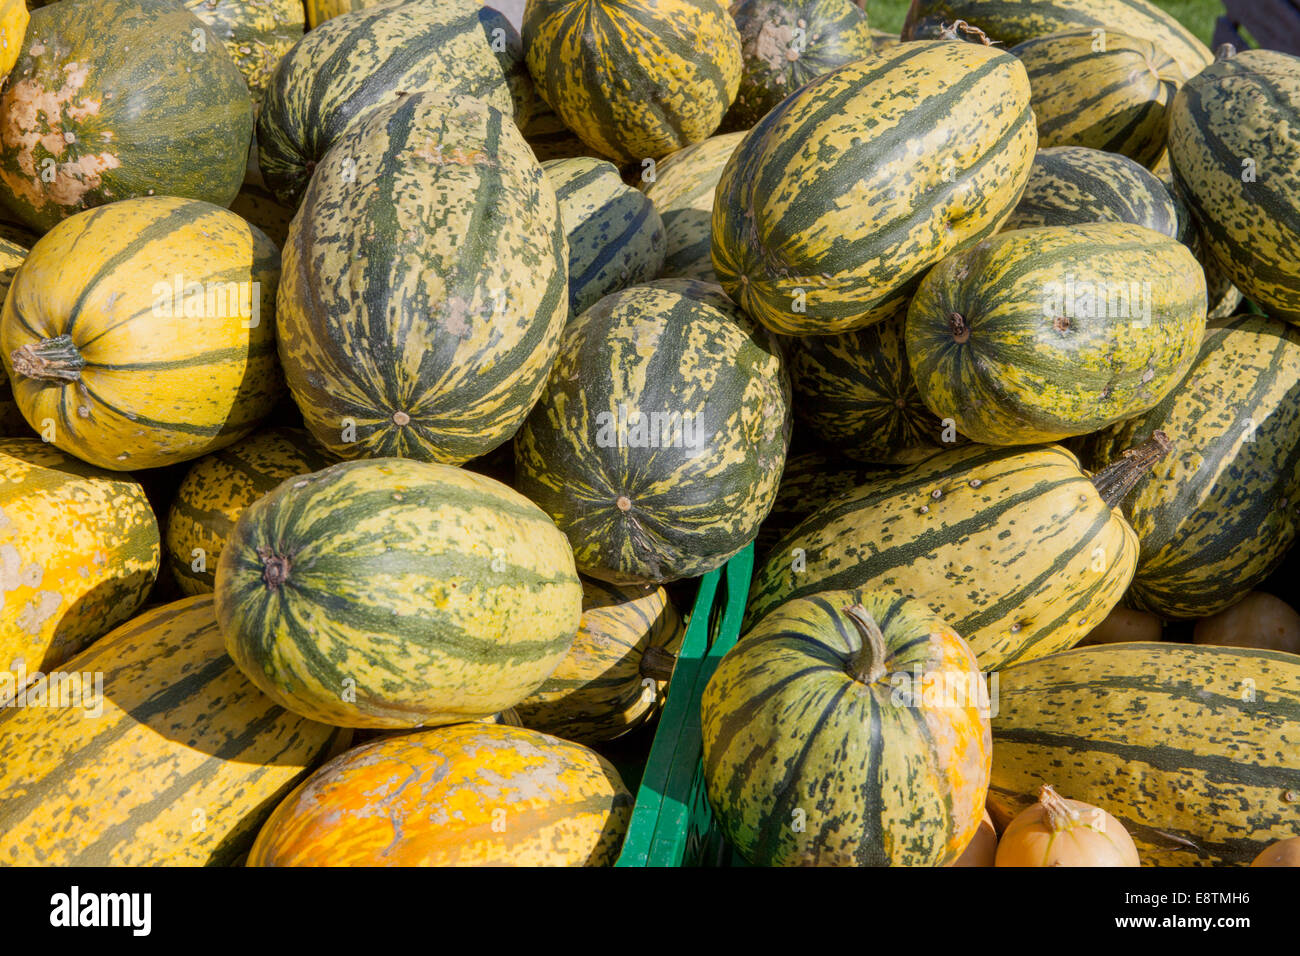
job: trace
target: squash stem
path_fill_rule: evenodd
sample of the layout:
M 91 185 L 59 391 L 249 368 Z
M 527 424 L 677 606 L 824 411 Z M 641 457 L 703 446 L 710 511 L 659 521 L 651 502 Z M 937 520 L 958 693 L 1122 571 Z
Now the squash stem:
M 1121 457 L 1092 476 L 1092 483 L 1108 506 L 1116 507 L 1146 473 L 1173 449 L 1173 444 L 1164 432 L 1157 430 L 1142 445 L 1124 452 Z
M 1047 815 L 1050 828 L 1056 834 L 1072 827 L 1079 820 L 1079 814 L 1049 785 L 1045 784 L 1040 787 L 1039 794 L 1039 802 L 1043 807 Z
M 943 26 L 939 35 L 939 39 L 955 40 L 964 39 L 958 35 L 958 31 L 969 36 L 976 36 L 984 46 L 993 46 L 995 42 L 990 39 L 986 33 L 979 28 L 971 25 L 964 20 L 958 19 L 949 25 Z
M 273 552 L 270 548 L 263 546 L 256 549 L 256 553 L 263 563 L 262 579 L 269 590 L 275 591 L 288 580 L 292 564 L 290 557 Z
M 15 374 L 38 380 L 76 382 L 80 381 L 81 371 L 86 363 L 70 335 L 65 334 L 18 347 L 11 354 L 11 361 Z
M 650 646 L 644 651 L 639 666 L 639 672 L 641 676 L 660 681 L 670 680 L 677 659 L 675 655 L 660 646 Z
M 862 646 L 852 663 L 852 675 L 861 683 L 870 685 L 881 679 L 887 672 L 886 660 L 887 652 L 883 633 L 866 608 L 861 603 L 844 609 L 858 628 L 862 637 Z

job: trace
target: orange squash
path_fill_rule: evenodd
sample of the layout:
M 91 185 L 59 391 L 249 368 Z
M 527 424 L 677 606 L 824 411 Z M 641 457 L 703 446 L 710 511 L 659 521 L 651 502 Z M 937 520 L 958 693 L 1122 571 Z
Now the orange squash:
M 997 846 L 995 865 L 999 867 L 1135 867 L 1141 864 L 1133 840 L 1119 821 L 1102 809 L 1082 802 L 1063 798 L 1048 784 L 1040 788 L 1038 802 L 1022 811 L 1008 824 Z
M 1101 623 L 1080 642 L 1079 646 L 1115 643 L 1160 641 L 1162 637 L 1162 622 L 1158 615 L 1116 606 Z

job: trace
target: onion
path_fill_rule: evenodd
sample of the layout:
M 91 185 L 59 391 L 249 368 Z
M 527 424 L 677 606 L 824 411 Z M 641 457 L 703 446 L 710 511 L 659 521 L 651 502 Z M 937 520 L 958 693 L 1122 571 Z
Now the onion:
M 1038 802 L 1018 814 L 1006 828 L 997 846 L 995 864 L 999 867 L 1036 867 L 1059 866 L 1088 867 L 1123 867 L 1140 865 L 1137 850 L 1129 834 L 1115 818 L 1101 809 L 1085 803 L 1063 798 L 1048 784 L 1040 788 Z

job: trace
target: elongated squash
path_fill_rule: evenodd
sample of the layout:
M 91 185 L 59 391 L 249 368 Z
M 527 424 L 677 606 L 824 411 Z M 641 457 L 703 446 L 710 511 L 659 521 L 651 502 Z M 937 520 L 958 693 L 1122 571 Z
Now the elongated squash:
M 717 188 L 713 221 L 713 265 L 721 285 L 749 314 L 775 332 L 790 335 L 829 334 L 859 329 L 900 313 L 926 270 L 942 258 L 996 232 L 1019 200 L 1030 170 L 1037 140 L 1025 68 L 1014 57 L 989 47 L 950 41 L 925 41 L 901 45 L 851 63 L 809 82 L 770 112 L 746 136 L 729 160 Z
M 991 444 L 1028 444 L 1087 434 L 1152 408 L 1175 386 L 1193 362 L 1205 331 L 1207 302 L 1204 272 L 1188 248 L 1173 238 L 1128 223 L 1089 223 L 1080 225 L 1019 230 L 992 237 L 939 263 L 923 280 L 907 311 L 906 348 L 920 397 L 935 416 L 955 421 L 958 430 L 972 439 Z
M 902 471 L 874 477 L 849 494 L 834 499 L 784 538 L 755 576 L 745 619 L 756 624 L 785 601 L 824 590 L 863 587 L 920 598 L 964 636 L 987 671 L 1070 647 L 1091 630 L 1117 604 L 1132 577 L 1137 561 L 1137 538 L 1116 507 L 1124 492 L 1163 450 L 1154 445 L 1089 480 L 1072 454 L 1059 446 L 1001 448 L 976 445 L 944 452 Z
M 349 732 L 309 721 L 282 710 L 247 681 L 224 652 L 210 596 L 189 598 L 149 611 L 112 632 L 64 664 L 54 707 L 55 683 L 28 688 L 22 707 L 0 708 L 0 861 L 10 866 L 89 866 L 231 865 L 246 851 L 273 806 L 317 765 L 346 744 Z
M 1159 643 L 1126 643 L 1076 649 L 1005 669 L 998 674 L 998 708 L 993 718 L 993 761 L 989 803 L 995 819 L 1005 820 L 1034 800 L 1038 786 L 1047 780 L 1076 799 L 1106 808 L 1129 831 L 1146 866 L 1246 865 L 1272 842 L 1292 836 L 1300 827 L 1300 657 L 1283 652 Z

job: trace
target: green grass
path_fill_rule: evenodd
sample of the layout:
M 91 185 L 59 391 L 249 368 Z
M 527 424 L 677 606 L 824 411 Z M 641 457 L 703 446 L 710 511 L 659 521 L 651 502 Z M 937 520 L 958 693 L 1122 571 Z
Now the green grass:
M 1156 4 L 1175 16 L 1204 42 L 1210 44 L 1216 18 L 1224 13 L 1221 0 L 1155 0 Z M 910 0 L 866 0 L 870 26 L 892 32 L 900 31 Z

